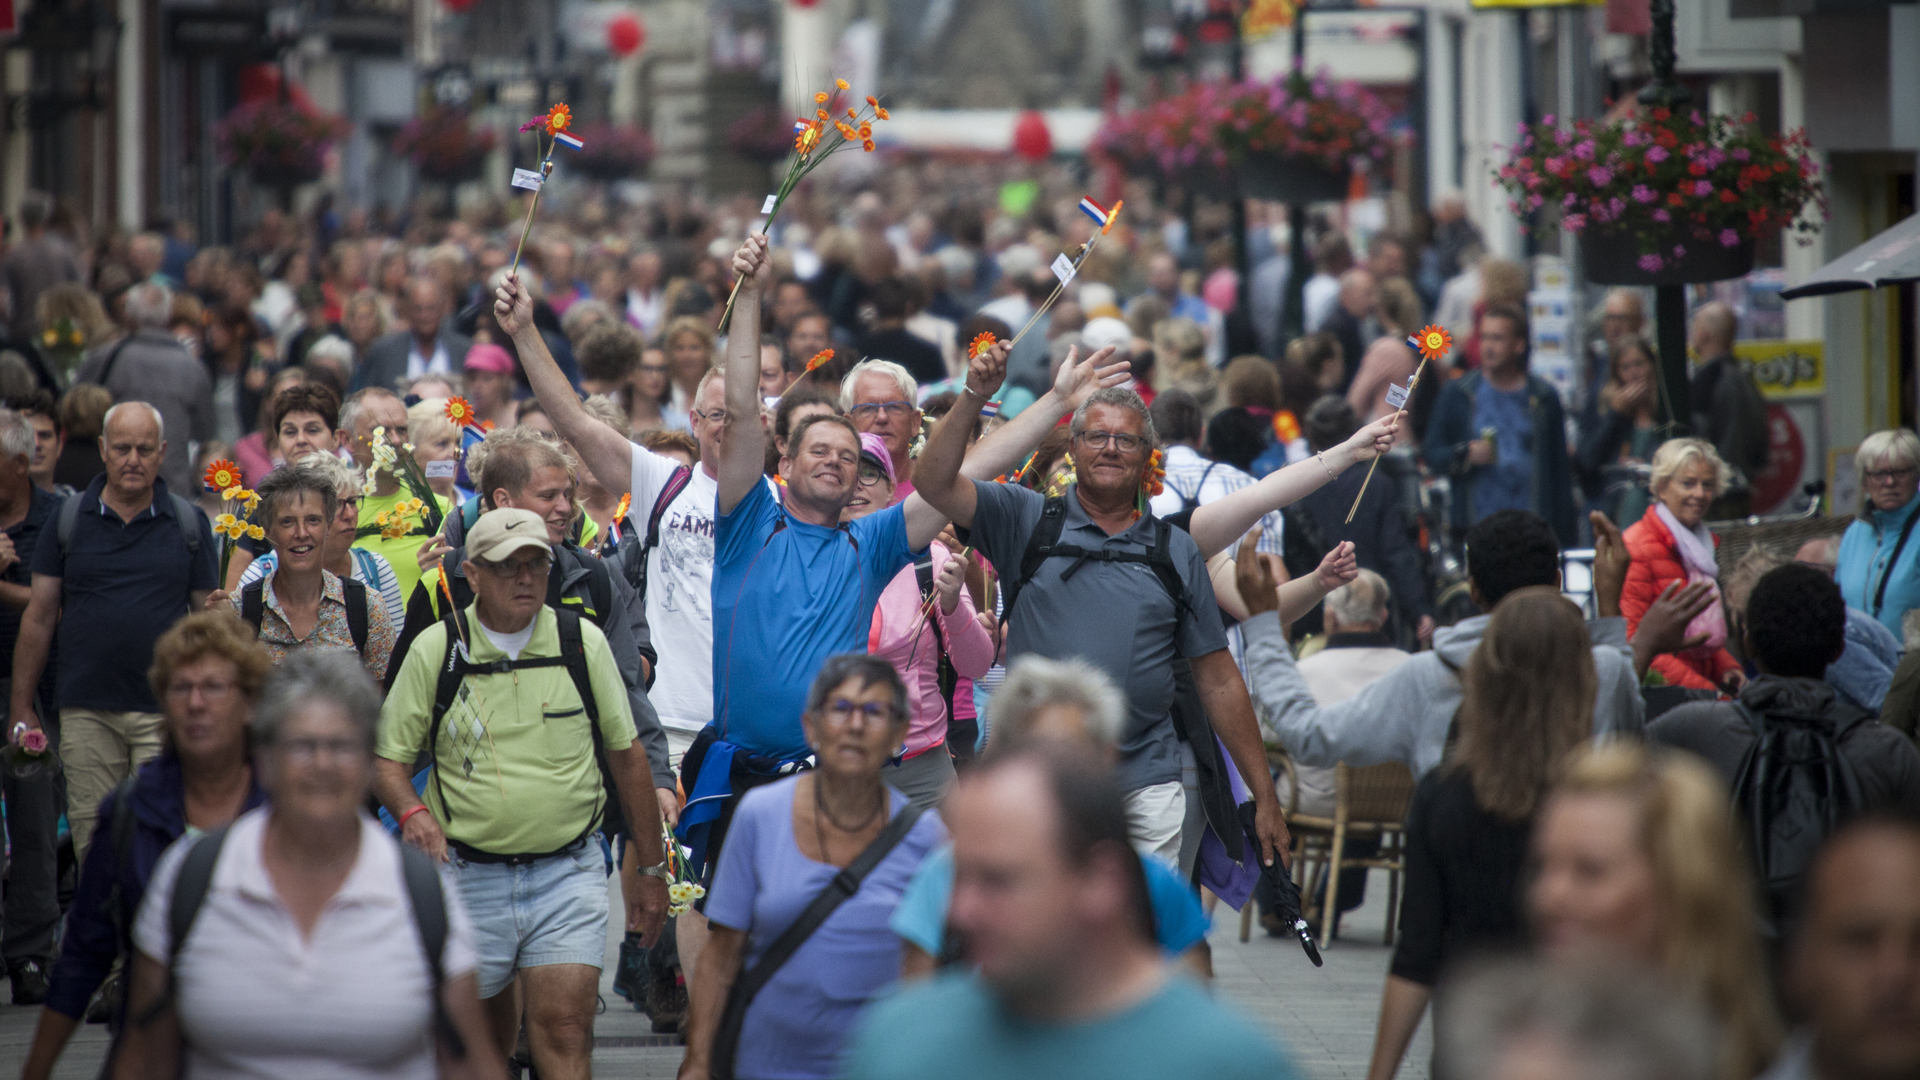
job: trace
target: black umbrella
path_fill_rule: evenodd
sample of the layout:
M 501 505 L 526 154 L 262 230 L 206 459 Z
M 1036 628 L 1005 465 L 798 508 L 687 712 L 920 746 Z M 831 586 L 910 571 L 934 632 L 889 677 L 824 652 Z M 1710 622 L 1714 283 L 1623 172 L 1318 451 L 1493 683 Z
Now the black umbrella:
M 1273 865 L 1261 865 L 1260 872 L 1262 878 L 1272 890 L 1274 898 L 1274 912 L 1292 927 L 1314 967 L 1323 967 L 1323 960 L 1308 925 L 1301 912 L 1301 893 L 1281 861 L 1277 857 Z M 1238 811 L 1249 852 L 1257 855 L 1261 851 L 1260 842 L 1255 826 L 1255 812 L 1253 802 L 1239 804 Z M 1254 903 L 1250 896 L 1246 902 Z
M 1829 263 L 1800 284 L 1780 292 L 1784 300 L 1880 287 L 1920 280 L 1920 214 L 1914 214 Z

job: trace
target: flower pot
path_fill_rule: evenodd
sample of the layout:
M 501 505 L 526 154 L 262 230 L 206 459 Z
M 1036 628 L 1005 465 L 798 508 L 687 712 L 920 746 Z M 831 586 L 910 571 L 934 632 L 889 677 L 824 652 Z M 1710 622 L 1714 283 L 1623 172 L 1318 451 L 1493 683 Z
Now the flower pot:
M 1294 204 L 1345 200 L 1349 188 L 1349 170 L 1330 167 L 1320 159 L 1250 152 L 1238 168 L 1241 193 L 1248 197 Z
M 1590 230 L 1580 233 L 1580 247 L 1586 279 L 1594 284 L 1655 286 L 1703 283 L 1742 277 L 1752 270 L 1754 259 L 1753 242 L 1744 236 L 1738 245 L 1728 248 L 1711 237 L 1700 237 L 1678 230 L 1661 238 L 1658 249 L 1668 256 L 1660 269 L 1651 271 L 1640 266 L 1641 248 L 1633 233 L 1619 230 L 1600 232 Z M 1685 247 L 1685 254 L 1677 259 L 1670 257 L 1674 246 Z

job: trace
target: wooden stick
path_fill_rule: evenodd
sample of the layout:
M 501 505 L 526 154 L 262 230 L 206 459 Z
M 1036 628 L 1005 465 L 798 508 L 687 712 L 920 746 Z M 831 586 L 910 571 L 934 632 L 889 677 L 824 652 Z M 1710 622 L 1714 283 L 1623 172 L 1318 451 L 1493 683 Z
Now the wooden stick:
M 1346 524 L 1352 522 L 1372 476 L 1383 454 L 1376 453 L 1362 486 L 1345 520 Z M 1407 405 L 1411 405 L 1414 391 L 1428 361 L 1423 352 L 1421 362 L 1409 382 Z
M 541 164 L 542 176 L 542 186 L 535 189 L 521 237 L 517 246 L 510 274 L 516 274 L 523 250 L 528 237 L 545 180 L 550 178 L 552 166 L 550 154 Z

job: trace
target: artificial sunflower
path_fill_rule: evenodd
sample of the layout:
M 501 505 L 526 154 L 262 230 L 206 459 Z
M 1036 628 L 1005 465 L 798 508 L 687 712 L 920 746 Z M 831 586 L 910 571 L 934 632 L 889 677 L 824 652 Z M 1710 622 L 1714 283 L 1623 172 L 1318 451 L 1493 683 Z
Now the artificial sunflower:
M 570 108 L 564 103 L 556 103 L 551 108 L 545 120 L 545 126 L 550 136 L 569 129 L 571 118 Z
M 983 332 L 971 341 L 968 347 L 968 354 L 969 359 L 977 358 L 991 349 L 997 342 L 997 337 L 991 332 Z
M 1451 351 L 1452 343 L 1450 333 L 1441 326 L 1430 324 L 1420 331 L 1410 342 L 1421 354 L 1426 361 L 1437 361 L 1442 359 Z
M 810 358 L 805 367 L 805 371 L 809 373 L 820 367 L 832 359 L 834 355 L 834 349 L 829 348 L 821 351 Z
M 464 397 L 457 396 L 447 399 L 445 407 L 445 415 L 447 419 L 458 427 L 464 428 L 472 425 L 476 419 L 473 407 Z
M 204 479 L 208 489 L 223 492 L 240 485 L 243 480 L 238 466 L 230 460 L 218 459 L 211 463 L 207 468 Z

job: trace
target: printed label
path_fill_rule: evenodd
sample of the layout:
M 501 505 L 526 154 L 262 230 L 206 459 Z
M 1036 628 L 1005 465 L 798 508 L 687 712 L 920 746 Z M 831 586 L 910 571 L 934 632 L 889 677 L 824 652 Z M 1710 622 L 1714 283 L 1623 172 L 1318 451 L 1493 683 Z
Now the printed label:
M 1063 285 L 1067 283 L 1075 276 L 1076 270 L 1071 260 L 1070 261 L 1064 253 L 1057 256 L 1051 267 L 1052 271 Z
M 1399 409 L 1407 402 L 1409 395 L 1409 389 L 1396 384 L 1390 384 L 1386 393 L 1386 403 L 1390 408 Z
M 536 191 L 541 188 L 544 179 L 541 173 L 536 171 L 514 168 L 511 184 L 515 187 Z
M 458 462 L 450 459 L 425 462 L 421 465 L 426 478 L 431 479 L 439 478 L 448 479 L 456 477 Z
M 763 215 L 768 215 L 772 213 L 777 203 L 777 198 L 774 194 L 769 194 L 763 203 L 760 213 Z

